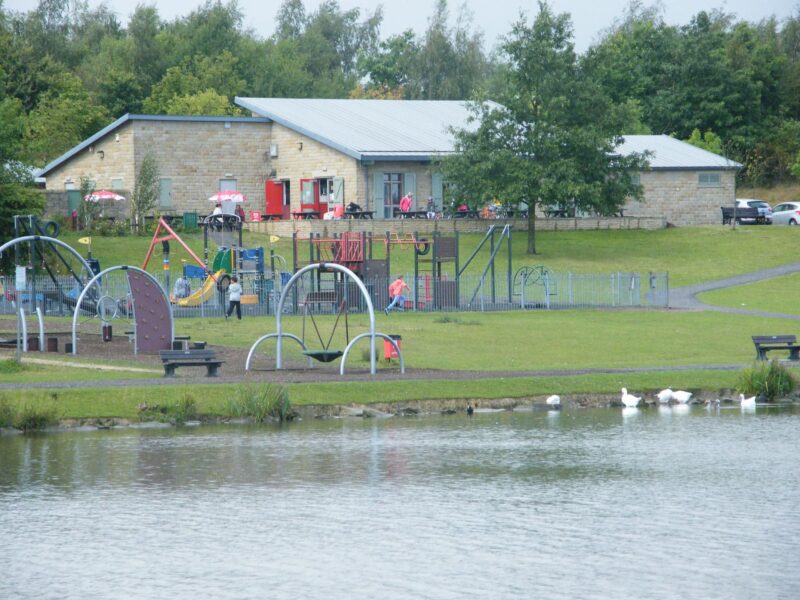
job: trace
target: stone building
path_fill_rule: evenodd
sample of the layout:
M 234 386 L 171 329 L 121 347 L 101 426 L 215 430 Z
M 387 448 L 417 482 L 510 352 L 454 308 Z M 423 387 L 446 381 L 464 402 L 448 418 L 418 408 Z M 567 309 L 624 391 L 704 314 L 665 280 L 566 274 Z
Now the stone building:
M 144 156 L 151 152 L 158 161 L 161 176 L 159 211 L 166 214 L 209 213 L 212 207 L 208 199 L 215 191 L 236 190 L 248 196 L 247 211 L 260 214 L 261 218 L 288 219 L 294 216 L 321 216 L 331 205 L 355 203 L 378 219 L 393 217 L 402 196 L 410 192 L 414 198 L 412 209 L 423 210 L 430 196 L 440 211 L 447 203 L 444 178 L 436 171 L 435 158 L 455 151 L 450 129 L 470 126 L 467 102 L 451 101 L 343 100 L 236 98 L 237 104 L 253 113 L 254 117 L 187 117 L 127 114 L 42 168 L 37 174 L 46 180 L 46 191 L 66 193 L 68 211 L 79 205 L 81 178 L 88 178 L 96 188 L 130 193 Z M 719 222 L 719 207 L 734 202 L 736 163 L 665 136 L 627 136 L 621 152 L 651 150 L 651 169 L 640 174 L 645 193 L 645 202 L 627 204 L 624 216 L 658 217 L 679 225 Z

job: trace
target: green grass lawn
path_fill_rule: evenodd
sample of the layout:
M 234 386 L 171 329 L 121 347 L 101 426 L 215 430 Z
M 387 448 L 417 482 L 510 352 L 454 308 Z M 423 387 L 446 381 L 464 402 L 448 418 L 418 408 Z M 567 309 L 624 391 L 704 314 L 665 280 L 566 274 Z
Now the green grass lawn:
M 789 275 L 701 294 L 697 297 L 702 301 L 714 305 L 766 311 L 784 314 L 800 315 L 800 273 Z
M 377 329 L 383 333 L 400 335 L 407 368 L 501 371 L 672 366 L 743 363 L 752 359 L 753 351 L 750 336 L 756 333 L 768 334 L 793 331 L 798 324 L 781 320 L 706 312 L 681 312 L 666 310 L 541 310 L 491 313 L 393 313 L 388 317 L 377 315 Z M 250 347 L 259 335 L 275 332 L 275 320 L 271 316 L 232 322 L 221 319 L 187 319 L 176 322 L 180 331 L 212 344 Z M 365 315 L 350 315 L 349 320 L 350 338 L 368 330 Z M 283 331 L 302 336 L 302 317 L 284 317 Z M 334 317 L 318 315 L 316 319 L 324 341 L 330 335 Z M 331 343 L 330 349 L 344 349 L 346 342 L 341 322 Z M 354 365 L 362 365 L 368 343 L 365 338 L 353 352 Z M 300 360 L 299 345 L 286 341 L 283 356 Z M 274 365 L 274 340 L 262 344 L 265 353 L 264 364 Z M 322 346 L 306 321 L 306 342 L 309 347 L 318 349 Z

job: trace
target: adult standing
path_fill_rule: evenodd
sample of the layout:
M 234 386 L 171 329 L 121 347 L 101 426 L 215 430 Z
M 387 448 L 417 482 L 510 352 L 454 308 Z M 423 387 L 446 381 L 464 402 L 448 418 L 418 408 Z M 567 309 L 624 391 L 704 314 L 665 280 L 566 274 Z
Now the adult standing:
M 413 203 L 413 193 L 409 192 L 402 197 L 399 203 L 399 206 L 401 213 L 407 213 L 411 210 Z
M 227 320 L 231 315 L 235 307 L 238 320 L 241 320 L 241 301 L 242 287 L 236 276 L 232 276 L 230 284 L 228 288 L 229 296 L 229 306 L 225 316 Z
M 389 305 L 384 309 L 384 313 L 388 315 L 389 311 L 397 307 L 399 310 L 404 311 L 405 303 L 405 298 L 402 291 L 405 289 L 410 291 L 410 289 L 403 279 L 403 275 L 399 275 L 389 286 L 389 294 L 392 299 Z

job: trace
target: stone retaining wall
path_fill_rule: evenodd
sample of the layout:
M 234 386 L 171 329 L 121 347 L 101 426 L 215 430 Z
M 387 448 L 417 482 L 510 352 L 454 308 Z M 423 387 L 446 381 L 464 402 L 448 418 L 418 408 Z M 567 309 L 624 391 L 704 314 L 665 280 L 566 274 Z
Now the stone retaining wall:
M 526 231 L 528 224 L 526 219 L 447 219 L 443 220 L 409 219 L 376 220 L 364 219 L 344 219 L 339 221 L 323 220 L 294 220 L 251 222 L 246 224 L 246 228 L 253 232 L 288 237 L 296 232 L 301 235 L 307 235 L 311 233 L 321 233 L 325 236 L 347 232 L 360 232 L 364 231 L 379 235 L 389 232 L 398 234 L 439 232 L 444 235 L 452 234 L 457 231 L 461 233 L 485 233 L 489 226 L 511 224 L 515 231 Z M 546 231 L 643 229 L 650 230 L 662 229 L 666 227 L 666 219 L 662 217 L 624 217 L 620 218 L 600 217 L 584 217 L 580 218 L 539 218 L 536 222 L 536 231 Z

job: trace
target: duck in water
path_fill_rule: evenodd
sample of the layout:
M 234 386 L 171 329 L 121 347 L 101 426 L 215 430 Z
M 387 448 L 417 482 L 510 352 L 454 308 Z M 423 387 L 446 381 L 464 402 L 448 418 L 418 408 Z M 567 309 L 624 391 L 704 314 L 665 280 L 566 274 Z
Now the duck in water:
M 468 416 L 472 416 L 474 412 L 474 409 L 471 403 L 468 403 L 468 405 L 466 411 Z

